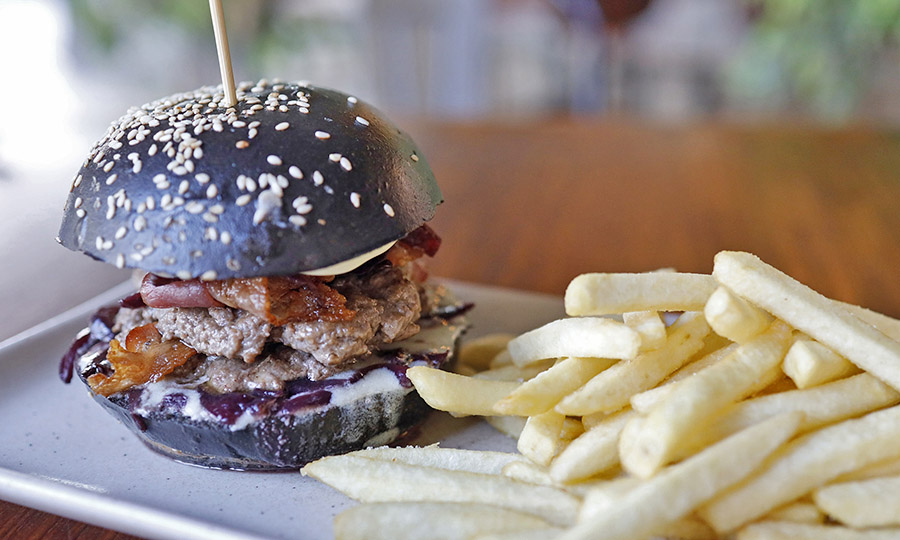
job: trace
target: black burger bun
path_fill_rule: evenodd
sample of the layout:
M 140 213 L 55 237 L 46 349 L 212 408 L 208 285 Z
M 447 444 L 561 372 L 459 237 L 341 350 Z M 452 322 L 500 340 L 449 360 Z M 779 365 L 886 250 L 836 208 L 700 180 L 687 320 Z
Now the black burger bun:
M 64 246 L 112 264 L 185 279 L 222 279 L 289 274 L 326 267 L 368 252 L 400 238 L 432 218 L 442 196 L 425 158 L 411 139 L 374 108 L 350 95 L 309 85 L 260 82 L 239 84 L 237 107 L 225 108 L 220 87 L 208 87 L 167 97 L 130 110 L 112 126 L 92 150 L 75 179 L 66 203 L 58 239 Z

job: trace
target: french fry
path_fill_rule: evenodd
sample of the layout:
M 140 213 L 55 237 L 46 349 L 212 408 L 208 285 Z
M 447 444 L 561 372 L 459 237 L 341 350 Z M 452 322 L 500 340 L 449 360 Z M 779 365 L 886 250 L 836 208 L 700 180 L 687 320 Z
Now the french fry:
M 869 374 L 864 373 L 812 388 L 770 394 L 739 402 L 726 409 L 705 427 L 700 437 L 693 440 L 691 447 L 678 456 L 688 455 L 711 443 L 775 415 L 793 411 L 805 413 L 797 433 L 804 433 L 840 421 L 856 417 L 869 412 L 900 403 L 900 393 Z
M 767 329 L 772 322 L 772 317 L 766 312 L 735 295 L 726 288 L 719 286 L 710 296 L 704 308 L 704 314 L 711 327 L 716 333 L 737 343 L 744 343 L 750 340 Z
M 583 385 L 599 373 L 616 363 L 616 361 L 609 359 L 569 357 L 561 360 L 554 365 L 523 384 L 495 405 L 494 409 L 497 414 L 530 416 L 540 414 L 552 409 L 561 399 Z
M 680 447 L 687 446 L 693 434 L 699 432 L 721 408 L 750 394 L 769 373 L 777 372 L 791 337 L 790 328 L 777 320 L 762 334 L 738 348 L 732 355 L 684 380 L 676 392 L 671 393 L 648 413 L 641 429 L 623 433 L 622 447 L 627 447 L 630 451 L 621 455 L 622 466 L 628 472 L 643 478 L 649 477 L 674 458 Z M 626 439 L 632 436 L 636 437 L 633 442 Z
M 460 345 L 458 359 L 459 363 L 467 365 L 481 371 L 489 369 L 491 365 L 491 361 L 501 352 L 505 350 L 507 345 L 515 336 L 514 334 L 504 333 L 493 333 L 473 339 L 465 341 Z
M 485 416 L 484 420 L 495 429 L 501 433 L 513 439 L 518 439 L 525 425 L 526 417 L 512 416 Z
M 471 537 L 470 540 L 555 540 L 563 529 L 550 527 L 552 528 L 532 529 L 521 531 L 517 531 L 500 533 L 478 534 Z
M 418 540 L 425 538 L 436 540 L 467 540 L 474 534 L 507 533 L 521 533 L 531 529 L 540 529 L 550 527 L 546 521 L 531 515 L 496 506 L 468 503 L 403 502 L 386 502 L 358 505 L 341 513 L 334 519 L 334 535 L 336 540 Z
M 861 320 L 869 324 L 895 341 L 900 341 L 900 320 L 866 308 L 856 305 L 838 301 L 834 301 L 837 305 L 846 310 L 851 312 Z
M 580 418 L 566 416 L 564 419 L 563 426 L 560 435 L 560 439 L 566 444 L 577 438 L 583 434 L 585 430 Z
M 797 501 L 775 509 L 764 518 L 767 521 L 788 521 L 798 523 L 820 524 L 825 522 L 825 515 L 813 502 Z
M 620 477 L 608 481 L 596 483 L 593 488 L 585 493 L 581 508 L 578 517 L 578 522 L 586 522 L 598 515 L 601 515 L 614 507 L 623 496 L 641 484 L 643 481 L 634 477 Z
M 796 523 L 785 521 L 764 521 L 748 525 L 737 533 L 736 540 L 895 540 L 900 537 L 900 528 L 888 529 L 860 530 L 837 526 Z
M 551 486 L 555 485 L 554 480 L 550 477 L 546 467 L 541 466 L 528 459 L 520 459 L 507 464 L 502 470 L 503 476 L 527 483 L 539 485 L 544 485 Z
M 668 540 L 718 540 L 718 536 L 713 529 L 700 519 L 692 516 L 689 516 L 665 526 L 660 530 L 654 531 L 654 536 L 664 538 Z
M 516 382 L 486 380 L 463 376 L 424 366 L 414 366 L 407 369 L 406 375 L 413 383 L 422 399 L 430 406 L 435 409 L 450 412 L 457 415 L 479 415 L 486 416 L 493 415 L 493 407 L 496 402 L 505 397 L 520 385 Z
M 600 412 L 614 412 L 628 405 L 631 395 L 655 386 L 668 375 L 680 367 L 703 346 L 703 338 L 711 331 L 700 313 L 683 314 L 677 326 L 670 329 L 671 333 L 664 347 L 642 354 L 633 360 L 620 362 L 603 371 L 589 381 L 584 386 L 568 395 L 557 404 L 556 409 L 559 413 L 576 416 Z
M 549 473 L 553 480 L 559 483 L 569 483 L 583 480 L 609 469 L 618 464 L 619 460 L 618 447 L 619 436 L 625 425 L 636 413 L 629 408 L 609 416 L 602 422 L 594 426 L 572 442 L 555 457 L 550 465 Z
M 841 482 L 858 481 L 884 477 L 900 475 L 900 456 L 893 456 L 885 460 L 874 463 L 838 476 L 833 480 L 836 482 Z
M 900 526 L 900 476 L 877 478 L 863 481 L 834 484 L 819 488 L 813 492 L 813 498 L 817 506 L 835 520 L 853 528 Z
M 634 274 L 592 273 L 579 275 L 570 282 L 565 292 L 565 307 L 567 315 L 574 316 L 617 314 L 638 311 L 701 311 L 709 297 L 716 288 L 716 283 L 709 275 L 668 272 L 650 272 Z
M 560 435 L 566 417 L 552 410 L 538 415 L 529 417 L 518 440 L 517 448 L 520 453 L 539 465 L 547 466 L 562 447 L 562 442 Z
M 650 350 L 654 350 L 664 345 L 667 336 L 665 324 L 660 316 L 658 311 L 636 311 L 634 312 L 627 312 L 622 314 L 623 322 L 628 326 L 638 332 L 641 338 L 640 352 L 645 352 Z
M 763 262 L 757 257 L 748 253 L 732 252 L 721 252 L 715 256 L 713 275 L 716 280 L 747 300 L 772 314 L 843 356 L 862 369 L 871 373 L 896 389 L 900 389 L 900 344 L 825 297 Z
M 684 366 L 675 372 L 659 386 L 631 395 L 630 402 L 632 408 L 641 413 L 647 413 L 666 396 L 677 389 L 679 382 L 709 366 L 719 362 L 735 351 L 739 345 L 733 342 L 731 345 L 715 350 L 703 356 L 699 359 Z
M 628 359 L 636 356 L 640 347 L 640 337 L 638 333 L 620 322 L 600 317 L 582 317 L 557 320 L 523 334 L 510 341 L 507 347 L 513 362 L 520 367 L 539 360 L 567 357 L 583 357 Z
M 805 435 L 790 443 L 757 474 L 735 489 L 714 500 L 699 510 L 700 516 L 721 533 L 735 530 L 743 524 L 763 516 L 774 508 L 789 502 L 845 473 L 896 455 L 900 442 L 900 405 L 870 413 L 858 419 L 848 420 Z
M 555 525 L 567 525 L 575 520 L 579 504 L 578 499 L 565 491 L 550 487 L 525 484 L 502 476 L 441 469 L 365 458 L 352 455 L 326 457 L 306 465 L 301 471 L 303 475 L 313 477 L 352 498 L 363 503 L 380 502 L 450 502 L 494 505 L 537 516 Z
M 501 351 L 491 359 L 489 365 L 490 369 L 495 369 L 509 365 L 513 364 L 513 361 L 508 349 L 505 349 Z
M 807 388 L 845 377 L 860 372 L 857 367 L 827 347 L 813 340 L 801 337 L 795 340 L 785 357 L 782 367 L 785 374 L 792 379 L 798 388 Z
M 405 464 L 485 474 L 500 474 L 504 467 L 513 462 L 521 460 L 521 456 L 513 453 L 486 451 L 478 451 L 463 449 L 443 448 L 435 444 L 424 447 L 392 447 L 384 446 L 356 451 L 347 454 L 375 460 L 396 462 Z
M 678 464 L 661 471 L 655 476 L 638 484 L 620 496 L 615 504 L 580 521 L 561 536 L 559 540 L 573 540 L 603 538 L 607 540 L 626 540 L 645 537 L 689 515 L 695 508 L 721 491 L 738 482 L 753 472 L 763 460 L 792 436 L 800 420 L 800 413 L 791 413 L 773 418 L 734 435 L 694 456 Z

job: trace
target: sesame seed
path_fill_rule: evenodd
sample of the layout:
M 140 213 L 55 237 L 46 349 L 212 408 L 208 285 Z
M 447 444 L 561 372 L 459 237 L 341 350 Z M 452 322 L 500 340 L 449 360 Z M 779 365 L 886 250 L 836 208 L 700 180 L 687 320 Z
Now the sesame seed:
M 220 242 L 227 245 L 231 243 L 231 239 L 232 239 L 231 235 L 228 231 L 224 231 L 220 233 L 219 238 Z
M 179 270 L 181 271 L 176 272 L 176 276 L 180 279 L 184 280 L 188 280 L 192 278 L 191 273 L 187 271 L 183 270 Z
M 292 165 L 289 169 L 288 171 L 291 176 L 297 179 L 302 179 L 303 177 L 302 171 L 299 167 L 295 166 Z
M 196 215 L 201 213 L 205 211 L 205 207 L 202 203 L 195 201 L 189 201 L 185 206 L 185 210 L 192 214 Z
M 86 214 L 85 210 L 80 208 L 76 210 L 76 216 L 79 218 L 84 218 Z
M 341 167 L 348 172 L 352 170 L 352 165 L 348 158 L 344 157 L 341 157 L 340 162 Z
M 324 140 L 330 139 L 331 135 L 327 132 L 323 131 L 316 131 L 315 133 L 315 137 Z
M 218 239 L 218 230 L 213 227 L 208 227 L 205 232 L 204 238 L 208 240 L 215 241 Z
M 208 174 L 204 173 L 200 173 L 196 175 L 195 176 L 196 181 L 202 185 L 203 185 L 207 184 L 210 180 L 210 176 Z
M 179 183 L 178 192 L 181 195 L 185 194 L 189 189 L 190 186 L 189 181 L 185 180 Z
M 358 101 L 356 97 L 352 96 L 348 96 L 347 99 L 347 101 L 351 104 L 356 104 Z
M 290 223 L 291 223 L 297 226 L 302 226 L 306 225 L 307 221 L 303 216 L 297 215 L 291 215 L 288 219 Z
M 211 281 L 217 279 L 217 272 L 214 270 L 209 270 L 200 275 L 200 279 L 204 281 Z
M 418 162 L 419 160 L 419 156 L 418 158 L 417 154 L 414 153 L 409 157 L 413 160 L 411 161 Z
M 319 186 L 321 186 L 324 182 L 324 178 L 321 172 L 317 170 L 313 172 L 313 179 L 314 185 Z
M 267 157 L 267 162 L 272 165 L 279 166 L 277 165 L 282 165 L 283 162 L 282 162 L 281 158 L 275 155 L 270 155 L 268 156 Z
M 118 254 L 115 261 L 115 266 L 120 269 L 124 268 L 126 262 L 124 254 Z
M 80 174 L 76 176 L 76 177 L 73 184 L 74 187 L 78 187 L 81 183 L 83 179 L 83 175 Z
M 123 238 L 127 233 L 127 228 L 123 226 L 116 231 L 115 235 L 115 239 L 119 240 Z
M 287 130 L 290 126 L 291 125 L 287 122 L 281 122 L 275 126 L 275 130 L 278 131 L 282 131 Z
M 242 128 L 246 127 L 247 124 L 243 121 L 236 121 L 231 124 L 234 127 L 238 128 Z
M 216 185 L 212 183 L 207 189 L 206 194 L 207 198 L 212 199 L 214 199 L 218 194 L 218 189 Z
M 251 139 L 256 138 L 254 137 L 258 134 L 258 130 L 256 129 L 251 128 L 248 132 L 248 138 Z
M 142 161 L 138 160 L 134 162 L 133 170 L 132 168 L 134 174 L 137 174 L 141 172 L 142 168 Z
M 248 204 L 251 200 L 253 198 L 248 194 L 246 194 L 241 196 L 236 199 L 235 204 L 238 206 L 244 206 Z
M 114 167 L 115 163 L 114 161 L 109 161 L 104 165 L 103 170 L 104 172 L 108 172 Z
M 78 208 L 80 208 L 83 203 L 83 199 L 80 197 L 76 197 L 76 198 L 73 204 L 73 207 L 77 209 Z
M 353 206 L 357 208 L 361 207 L 360 206 L 360 196 L 357 192 L 352 192 L 350 195 L 350 200 Z
M 146 219 L 142 216 L 138 216 L 135 220 L 133 225 L 136 232 L 140 232 L 146 228 L 147 223 Z
M 235 146 L 239 149 L 244 149 L 248 147 L 249 147 L 249 143 L 244 140 L 240 140 L 235 143 Z
M 386 203 L 383 206 L 384 211 L 388 216 L 393 217 L 395 216 L 395 212 L 391 205 Z
M 356 122 L 364 126 L 368 126 L 370 125 L 369 121 L 364 118 L 358 115 L 355 119 Z
M 340 153 L 333 153 L 329 155 L 329 160 L 333 162 L 337 162 L 341 160 L 342 156 Z

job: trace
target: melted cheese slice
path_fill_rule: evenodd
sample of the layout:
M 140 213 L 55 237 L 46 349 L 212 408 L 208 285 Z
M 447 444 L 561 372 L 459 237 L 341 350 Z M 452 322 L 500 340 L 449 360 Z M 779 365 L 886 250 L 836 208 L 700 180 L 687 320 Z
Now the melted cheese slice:
M 325 267 L 317 269 L 301 272 L 302 274 L 316 276 L 327 276 L 343 274 L 354 270 L 371 259 L 388 251 L 397 241 L 393 241 L 363 254 L 341 262 Z

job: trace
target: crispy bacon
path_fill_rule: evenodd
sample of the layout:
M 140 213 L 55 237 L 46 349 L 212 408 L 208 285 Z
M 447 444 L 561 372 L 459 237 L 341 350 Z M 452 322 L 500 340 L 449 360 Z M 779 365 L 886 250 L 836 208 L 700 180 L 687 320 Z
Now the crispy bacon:
M 326 284 L 323 278 L 314 276 L 296 275 L 295 276 L 246 278 L 207 282 L 207 288 L 213 297 L 224 304 L 245 310 L 263 318 L 277 326 L 290 322 L 332 321 L 351 321 L 357 312 L 346 307 L 347 299 L 339 292 Z
M 409 233 L 402 239 L 398 242 L 418 249 L 423 253 L 430 257 L 434 257 L 438 250 L 441 244 L 441 238 L 427 225 L 423 225 Z
M 393 266 L 397 267 L 402 266 L 418 259 L 425 255 L 432 257 L 437 253 L 441 243 L 441 239 L 428 225 L 423 225 L 400 240 L 386 252 L 385 258 L 389 260 Z
M 162 336 L 152 323 L 131 330 L 126 337 L 124 348 L 116 338 L 111 341 L 107 357 L 115 370 L 112 376 L 99 373 L 90 376 L 87 381 L 94 391 L 104 396 L 108 396 L 140 384 L 157 381 L 198 353 L 194 349 L 177 340 L 162 341 Z
M 179 280 L 172 278 L 164 278 L 148 272 L 143 278 L 140 290 L 141 297 L 146 305 L 155 308 L 190 307 L 223 307 L 223 304 L 211 296 L 204 282 L 197 279 L 185 280 Z

